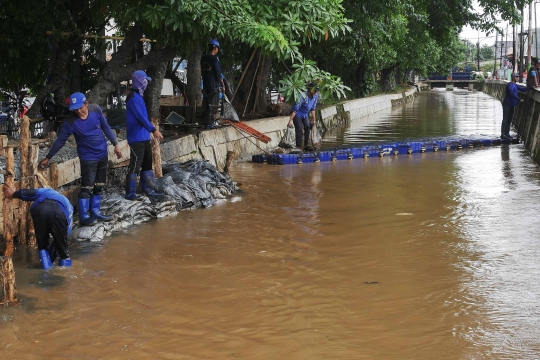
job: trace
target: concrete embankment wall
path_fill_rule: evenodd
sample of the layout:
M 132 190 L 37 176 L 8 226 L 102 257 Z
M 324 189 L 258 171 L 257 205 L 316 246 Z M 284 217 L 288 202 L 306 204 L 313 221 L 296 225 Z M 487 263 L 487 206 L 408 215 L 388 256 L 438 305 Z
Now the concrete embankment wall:
M 242 161 L 251 160 L 252 155 L 273 149 L 277 146 L 287 127 L 289 116 L 283 116 L 249 121 L 248 125 L 271 138 L 269 143 L 265 144 L 230 126 L 217 129 L 201 131 L 197 134 L 184 136 L 161 144 L 162 162 L 175 161 L 182 162 L 192 159 L 205 159 L 221 170 L 225 165 L 227 151 L 234 151 L 237 155 L 237 160 Z M 417 89 L 413 88 L 401 94 L 382 95 L 348 101 L 332 106 L 325 107 L 317 110 L 317 118 L 326 130 L 405 102 L 412 101 L 417 94 Z M 75 183 L 80 177 L 80 163 L 78 158 L 73 158 L 69 160 L 57 163 L 53 171 L 49 169 L 38 171 L 56 188 Z M 109 145 L 109 168 L 118 168 L 127 166 L 129 162 L 130 151 L 126 140 L 118 142 L 123 156 L 118 160 L 114 154 L 113 147 Z M 3 196 L 0 192 L 0 234 L 4 233 L 3 216 Z M 78 187 L 74 187 L 63 193 L 71 199 L 75 199 L 78 191 Z M 15 199 L 13 205 L 14 209 L 19 209 L 19 200 Z M 19 228 L 17 217 L 16 220 L 15 229 Z
M 248 121 L 249 126 L 270 137 L 271 141 L 265 144 L 239 131 L 232 127 L 228 127 L 205 131 L 195 135 L 183 137 L 166 143 L 162 145 L 162 161 L 184 161 L 194 158 L 203 158 L 216 166 L 221 170 L 225 164 L 227 151 L 234 151 L 238 156 L 238 160 L 243 161 L 250 160 L 252 155 L 275 148 L 278 144 L 286 129 L 289 120 L 288 116 L 277 117 Z M 417 94 L 417 89 L 413 88 L 402 94 L 383 95 L 347 101 L 334 106 L 329 106 L 317 110 L 317 118 L 326 130 L 342 125 L 345 123 L 374 113 L 401 103 L 412 101 Z
M 540 129 L 539 125 L 540 109 L 540 91 L 536 90 L 532 90 L 528 92 L 519 94 L 525 102 L 520 103 L 515 110 L 512 122 L 522 140 L 525 146 L 529 151 L 531 156 L 536 163 L 540 164 Z M 504 98 L 507 81 L 497 80 L 486 80 L 482 91 L 498 99 L 502 102 Z

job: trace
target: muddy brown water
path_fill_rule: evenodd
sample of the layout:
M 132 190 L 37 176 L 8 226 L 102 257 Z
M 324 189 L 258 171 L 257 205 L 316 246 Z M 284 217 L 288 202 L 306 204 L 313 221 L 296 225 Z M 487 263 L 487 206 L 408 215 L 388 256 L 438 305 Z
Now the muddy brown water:
M 201 210 L 185 211 L 175 217 L 151 222 L 110 238 L 100 247 L 74 246 L 74 267 L 46 272 L 22 262 L 22 254 L 15 258 L 21 308 L 0 308 L 0 354 L 3 359 L 42 359 L 57 358 L 90 359 L 534 359 L 540 357 L 540 264 L 540 216 L 540 172 L 522 145 L 314 164 L 275 166 L 244 163 L 235 166 L 232 176 L 244 185 L 236 201 Z M 326 146 L 411 137 L 432 137 L 456 134 L 497 134 L 502 114 L 500 102 L 481 93 L 433 91 L 421 94 L 414 103 L 375 115 L 327 135 Z

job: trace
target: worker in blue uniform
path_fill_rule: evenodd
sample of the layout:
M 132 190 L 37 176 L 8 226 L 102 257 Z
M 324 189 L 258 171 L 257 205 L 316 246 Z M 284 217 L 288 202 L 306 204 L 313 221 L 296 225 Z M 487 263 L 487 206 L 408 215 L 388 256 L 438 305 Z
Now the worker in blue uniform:
M 47 166 L 50 160 L 65 144 L 69 136 L 73 133 L 77 146 L 77 152 L 80 160 L 81 174 L 81 188 L 79 193 L 78 206 L 80 224 L 84 226 L 94 225 L 98 221 L 110 221 L 113 217 L 102 214 L 100 210 L 101 194 L 106 184 L 108 159 L 106 136 L 114 146 L 114 151 L 119 159 L 122 155 L 118 143 L 100 107 L 96 104 L 89 104 L 84 94 L 77 92 L 70 96 L 69 103 L 70 114 L 65 120 L 57 139 L 44 159 L 39 164 L 42 169 Z
M 302 149 L 308 145 L 310 132 L 312 125 L 308 115 L 311 115 L 314 126 L 316 123 L 316 116 L 315 112 L 317 103 L 319 98 L 318 91 L 319 93 L 319 88 L 316 83 L 312 82 L 307 85 L 307 92 L 301 95 L 300 101 L 292 105 L 290 118 L 287 126 L 291 128 L 294 123 L 295 131 L 296 148 Z M 303 147 L 302 144 L 302 140 L 304 140 Z
M 519 73 L 512 73 L 512 81 L 506 85 L 504 101 L 503 102 L 503 118 L 501 126 L 501 139 L 512 139 L 509 133 L 512 120 L 515 108 L 519 103 L 524 101 L 519 97 L 518 91 L 527 92 L 533 89 L 533 87 L 526 87 L 518 85 L 517 84 L 519 77 Z
M 4 184 L 3 190 L 5 198 L 11 199 L 12 198 L 33 202 L 30 208 L 30 212 L 33 221 L 42 269 L 48 270 L 57 257 L 60 257 L 58 265 L 67 267 L 71 266 L 71 261 L 68 249 L 67 238 L 72 228 L 73 207 L 65 196 L 52 189 L 45 188 L 41 189 L 22 189 L 17 191 L 12 187 Z M 53 241 L 49 244 L 49 236 L 51 233 L 53 237 Z
M 208 53 L 201 57 L 201 73 L 203 81 L 203 100 L 204 122 L 207 127 L 211 128 L 216 126 L 216 119 L 215 117 L 219 106 L 220 92 L 225 93 L 225 86 L 222 73 L 220 61 L 217 55 L 220 49 L 220 45 L 216 38 L 208 42 Z
M 151 79 L 143 70 L 137 70 L 132 75 L 132 87 L 126 99 L 126 130 L 128 143 L 130 147 L 130 162 L 126 182 L 126 193 L 125 198 L 129 200 L 140 200 L 143 198 L 136 193 L 137 187 L 137 177 L 140 172 L 140 181 L 142 190 L 149 196 L 160 196 L 163 194 L 158 193 L 154 190 L 152 185 L 154 178 L 154 174 L 152 168 L 152 152 L 150 140 L 150 133 L 160 142 L 163 140 L 163 136 L 159 130 L 149 121 L 146 105 L 144 101 L 144 93 Z

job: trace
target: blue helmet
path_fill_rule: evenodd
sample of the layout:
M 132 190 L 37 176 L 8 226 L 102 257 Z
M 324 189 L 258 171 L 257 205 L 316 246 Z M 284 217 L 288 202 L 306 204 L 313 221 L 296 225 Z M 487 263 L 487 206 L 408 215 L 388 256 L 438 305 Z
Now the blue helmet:
M 215 46 L 219 48 L 220 48 L 220 45 L 217 39 L 213 39 L 209 41 L 208 45 L 211 46 Z

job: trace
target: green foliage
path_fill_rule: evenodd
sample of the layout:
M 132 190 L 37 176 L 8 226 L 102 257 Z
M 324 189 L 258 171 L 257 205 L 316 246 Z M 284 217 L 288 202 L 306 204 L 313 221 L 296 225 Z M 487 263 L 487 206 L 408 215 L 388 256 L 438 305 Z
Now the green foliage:
M 281 80 L 280 79 L 281 90 L 286 102 L 298 102 L 307 90 L 306 84 L 313 81 L 317 83 L 320 88 L 321 97 L 324 99 L 336 98 L 341 99 L 346 97 L 346 91 L 352 90 L 343 84 L 340 78 L 320 69 L 315 66 L 315 62 L 310 60 L 305 60 L 301 57 L 297 59 L 298 63 L 292 64 L 295 72 Z

